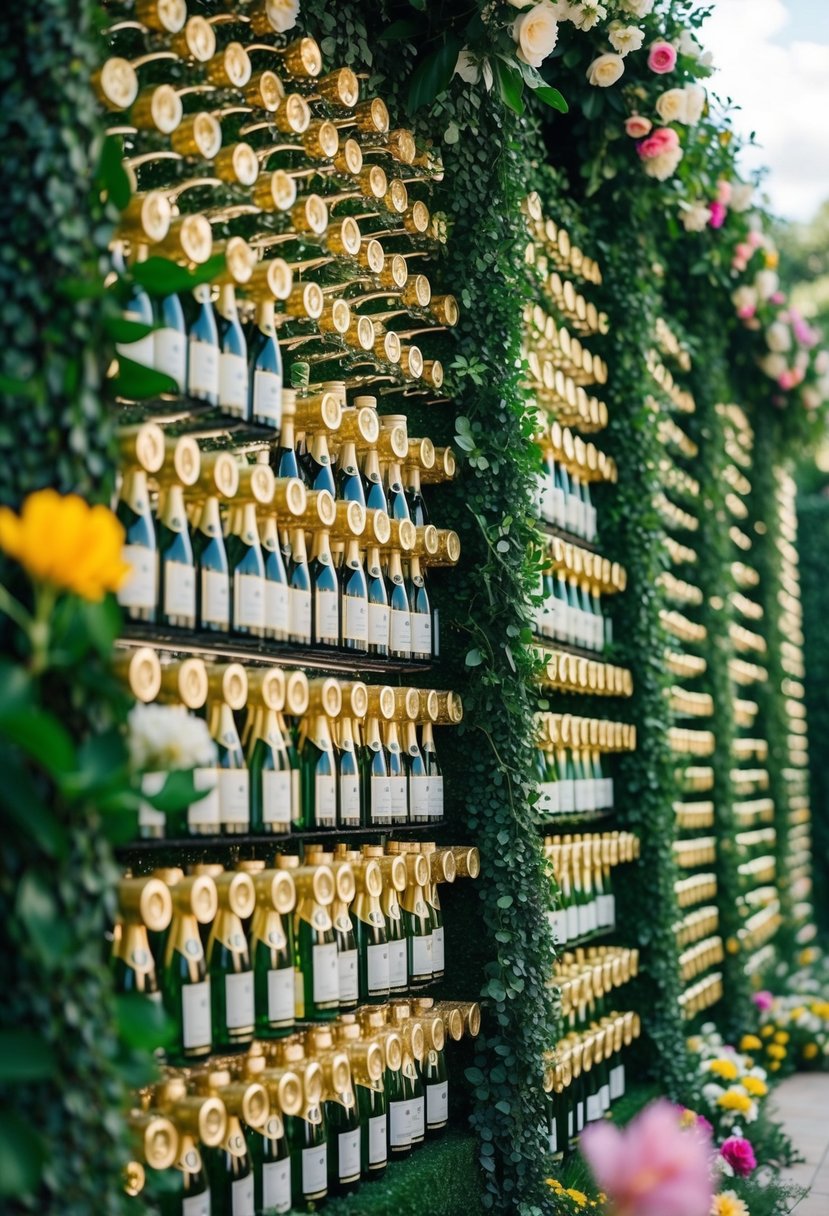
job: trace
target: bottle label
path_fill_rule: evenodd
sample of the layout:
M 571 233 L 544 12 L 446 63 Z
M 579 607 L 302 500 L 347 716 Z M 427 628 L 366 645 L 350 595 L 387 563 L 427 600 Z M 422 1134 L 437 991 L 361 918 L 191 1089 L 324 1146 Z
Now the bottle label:
M 350 1002 L 358 1000 L 358 952 L 354 950 L 338 952 L 338 983 L 339 1001 L 344 1002 Z
M 605 896 L 606 901 L 607 919 L 607 925 L 611 928 L 615 928 L 616 922 L 615 894 L 610 893 Z
M 208 828 L 218 834 L 221 824 L 218 779 L 218 771 L 214 768 L 196 768 L 193 773 L 194 788 L 198 791 L 209 791 L 203 798 L 191 804 L 188 810 L 188 825 L 191 830 L 195 828 Z
M 598 1093 L 587 1096 L 587 1105 L 586 1114 L 587 1122 L 594 1122 L 602 1117 L 602 1111 L 600 1095 Z
M 579 936 L 579 908 L 575 905 L 571 905 L 566 910 L 566 923 L 567 927 L 566 936 L 566 941 L 570 943 L 576 940 Z
M 590 932 L 589 911 L 588 905 L 584 904 L 577 904 L 577 936 L 581 937 L 585 936 Z
M 562 909 L 558 909 L 547 914 L 554 941 L 558 945 L 562 945 L 566 944 L 568 940 L 567 933 L 567 917 L 566 910 Z
M 378 776 L 372 775 L 370 779 L 370 817 L 372 822 L 384 823 L 388 822 L 392 814 L 392 800 L 390 779 L 386 776 Z
M 397 822 L 406 822 L 408 817 L 407 781 L 405 777 L 389 777 L 390 790 L 391 818 Z
M 182 1197 L 181 1202 L 181 1216 L 211 1216 L 211 1198 L 209 1189 L 199 1195 Z
M 154 367 L 154 333 L 150 333 L 141 338 L 129 343 L 116 343 L 116 349 L 119 354 L 145 367 L 150 368 Z M 140 318 L 134 312 L 129 319 L 142 323 Z
M 407 655 L 411 653 L 412 644 L 411 623 L 411 612 L 391 609 L 390 614 L 390 644 L 393 651 L 400 652 Z
M 561 528 L 566 528 L 566 505 L 564 491 L 560 486 L 555 486 L 552 491 L 553 515 L 553 522 Z
M 426 1123 L 429 1128 L 443 1127 L 448 1122 L 448 1081 L 444 1081 L 426 1086 Z
M 314 816 L 315 826 L 324 825 L 333 827 L 336 823 L 336 777 L 316 774 L 315 779 L 315 812 Z
M 386 1114 L 370 1117 L 368 1121 L 368 1162 L 370 1166 L 378 1166 L 384 1164 L 387 1160 L 387 1150 L 388 1120 Z
M 255 368 L 253 378 L 253 416 L 277 429 L 281 426 L 282 412 L 282 376 L 276 373 Z
M 389 952 L 389 987 L 395 990 L 405 989 L 408 985 L 408 963 L 406 943 L 405 939 L 389 942 L 388 946 Z
M 139 808 L 138 821 L 140 828 L 157 831 L 157 829 L 163 836 L 166 825 L 166 816 L 164 812 L 157 810 L 148 803 L 142 801 Z M 141 794 L 150 797 L 158 794 L 164 786 L 167 776 L 166 772 L 144 773 L 141 779 Z
M 369 996 L 381 994 L 388 992 L 390 985 L 390 971 L 389 946 L 386 942 L 382 944 L 367 944 L 367 992 Z
M 117 594 L 118 603 L 124 607 L 138 609 L 154 609 L 157 602 L 157 554 L 154 550 L 142 545 L 133 545 L 127 544 L 122 547 L 122 558 L 131 568 L 126 582 L 122 585 Z
M 349 596 L 343 598 L 344 611 L 343 616 L 343 636 L 344 640 L 356 641 L 365 644 L 369 642 L 368 607 L 366 599 L 361 596 Z
M 218 777 L 220 816 L 222 824 L 249 825 L 249 773 L 247 769 L 218 769 Z
M 247 1177 L 234 1180 L 232 1184 L 231 1201 L 231 1216 L 254 1216 L 254 1179 L 251 1172 Z
M 349 1182 L 359 1179 L 361 1166 L 360 1161 L 361 1136 L 359 1127 L 347 1132 L 338 1133 L 338 1176 L 341 1183 Z
M 189 345 L 188 376 L 188 391 L 191 396 L 200 397 L 209 396 L 218 397 L 219 387 L 219 352 L 214 344 L 195 341 L 191 338 Z
M 156 370 L 171 377 L 176 383 L 180 392 L 184 388 L 186 376 L 186 350 L 184 333 L 172 327 L 163 327 L 154 332 L 154 362 Z
M 268 975 L 268 1021 L 272 1024 L 291 1024 L 294 1020 L 294 973 L 292 968 L 288 967 L 277 970 L 269 970 Z
M 310 643 L 311 637 L 311 592 L 295 588 L 290 588 L 290 631 L 292 635 Z
M 234 604 L 233 609 L 234 626 L 240 627 L 264 629 L 265 621 L 265 579 L 259 575 L 242 574 L 237 571 L 233 577 Z
M 254 1007 L 254 994 L 253 975 L 250 971 L 237 974 L 226 974 L 225 979 L 226 1019 L 228 1029 L 238 1029 L 253 1027 L 255 1018 Z
M 317 1004 L 335 1002 L 339 1000 L 339 972 L 337 947 L 335 943 L 314 944 L 312 952 L 313 999 Z
M 442 972 L 444 968 L 444 927 L 441 925 L 433 929 L 432 938 L 432 965 L 435 973 Z
M 443 819 L 444 815 L 444 779 L 442 775 L 432 775 L 430 787 L 430 817 L 434 820 Z
M 433 938 L 431 933 L 427 936 L 414 936 L 409 939 L 411 944 L 411 969 L 412 977 L 433 974 Z
M 268 632 L 278 634 L 287 634 L 290 630 L 290 606 L 289 589 L 286 584 L 267 579 L 265 585 L 265 627 Z
M 586 788 L 587 782 L 582 779 L 574 780 L 575 794 L 574 800 L 576 813 L 594 809 L 589 806 L 589 801 Z
M 246 360 L 242 356 L 223 352 L 219 355 L 219 405 L 230 412 L 244 416 L 247 410 L 248 398 L 248 369 Z
M 315 631 L 317 641 L 332 642 L 336 644 L 339 640 L 339 595 L 335 592 L 317 589 L 315 593 L 316 622 Z
M 560 809 L 561 813 L 569 813 L 573 812 L 575 808 L 574 783 L 572 779 L 564 779 L 556 783 L 560 786 L 559 799 Z
M 615 1100 L 622 1097 L 625 1091 L 625 1070 L 623 1064 L 619 1064 L 610 1069 L 609 1079 L 610 1093 L 611 1100 Z
M 210 988 L 210 979 L 206 979 L 196 984 L 184 985 L 181 990 L 182 998 L 182 1041 L 184 1049 L 194 1049 L 211 1045 L 212 1039 Z
M 368 641 L 370 645 L 374 645 L 388 647 L 390 635 L 390 611 L 388 607 L 382 604 L 368 603 Z
M 601 1087 L 600 1092 L 600 1100 L 603 1115 L 610 1107 L 610 1089 L 609 1085 L 606 1081 Z
M 410 819 L 412 823 L 419 822 L 428 822 L 431 814 L 431 779 L 427 776 L 409 776 Z
M 339 777 L 340 811 L 340 825 L 360 825 L 360 798 L 359 777 L 355 775 L 348 775 Z
M 558 1149 L 557 1138 L 557 1122 L 554 1118 L 550 1124 L 548 1137 L 549 1147 L 549 1151 L 552 1153 L 556 1153 Z
M 263 1191 L 263 1208 L 270 1213 L 286 1213 L 290 1211 L 291 1205 L 290 1157 L 280 1161 L 263 1163 L 262 1169 Z
M 168 560 L 164 564 L 164 593 L 163 614 L 169 617 L 195 617 L 195 570 L 192 565 Z
M 393 1101 L 389 1103 L 388 1119 L 389 1123 L 389 1143 L 392 1148 L 404 1148 L 411 1144 L 412 1136 L 412 1100 L 408 1101 Z
M 262 816 L 264 824 L 291 824 L 291 771 L 278 771 L 266 770 L 261 773 L 262 781 Z
M 583 1129 L 585 1124 L 584 1103 L 582 1099 L 577 1103 L 576 1114 L 576 1130 L 579 1134 Z
M 303 1197 L 323 1197 L 327 1192 L 327 1142 L 314 1147 L 302 1149 L 301 1162 L 301 1184 Z
M 411 1100 L 411 1134 L 413 1140 L 422 1140 L 425 1134 L 425 1100 L 423 1096 Z
M 224 572 L 206 569 L 201 569 L 200 574 L 201 606 L 201 619 L 203 623 L 215 624 L 229 629 L 230 618 L 229 605 L 229 576 Z
M 431 656 L 432 648 L 432 623 L 430 614 L 412 612 L 411 617 L 411 651 L 419 655 Z

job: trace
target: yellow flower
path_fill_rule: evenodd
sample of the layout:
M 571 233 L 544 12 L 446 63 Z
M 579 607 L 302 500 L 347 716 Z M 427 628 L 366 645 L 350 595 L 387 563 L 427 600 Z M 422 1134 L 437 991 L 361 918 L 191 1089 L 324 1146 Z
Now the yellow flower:
M 562 1184 L 556 1179 L 552 1178 L 547 1180 L 547 1185 L 551 1187 L 555 1192 L 561 1192 L 563 1189 Z
M 799 1006 L 791 1010 L 790 1016 L 792 1021 L 796 1021 L 800 1019 L 806 1012 L 805 1006 Z
M 685 1107 L 680 1117 L 680 1126 L 683 1128 L 688 1128 L 695 1127 L 697 1122 L 697 1114 L 693 1111 Z
M 739 1070 L 733 1061 L 725 1059 L 714 1059 L 709 1066 L 709 1071 L 725 1080 L 736 1080 Z
M 25 501 L 19 516 L 7 508 L 0 508 L 0 547 L 24 567 L 33 580 L 67 590 L 87 600 L 100 601 L 106 591 L 117 591 L 131 569 L 122 559 L 123 529 L 112 512 L 102 505 L 91 507 L 77 495 L 62 496 L 53 490 L 47 489 L 32 493 Z
M 770 1071 L 776 1072 L 780 1069 L 780 1065 L 779 1061 L 774 1060 L 769 1063 L 769 1067 Z
M 751 1109 L 751 1100 L 749 1096 L 737 1089 L 730 1089 L 721 1094 L 717 1099 L 717 1104 L 722 1108 L 728 1110 L 734 1110 L 744 1114 Z
M 801 966 L 808 966 L 817 956 L 817 952 L 811 947 L 805 947 L 800 953 L 798 957 L 798 961 Z
M 739 941 L 734 937 L 729 937 L 726 941 L 726 949 L 728 953 L 733 955 L 738 953 L 740 948 Z
M 788 1032 L 782 1031 L 777 1031 L 774 1036 L 774 1042 L 785 1045 L 789 1042 L 790 1036 Z
M 785 1047 L 774 1043 L 767 1045 L 767 1053 L 774 1060 L 783 1060 L 787 1055 Z
M 748 1094 L 754 1097 L 764 1097 L 768 1092 L 768 1087 L 762 1079 L 751 1076 L 746 1076 L 742 1079 L 741 1084 Z
M 811 1009 L 812 1013 L 824 1020 L 829 1020 L 829 1002 L 825 1001 L 812 1002 Z
M 746 1051 L 757 1050 L 762 1047 L 762 1042 L 756 1035 L 750 1034 L 745 1034 L 740 1041 L 740 1051 Z
M 768 250 L 765 254 L 765 264 L 768 269 L 776 269 L 779 263 L 779 253 L 775 250 Z
M 564 1193 L 571 1197 L 579 1207 L 583 1207 L 588 1203 L 587 1196 L 582 1192 L 573 1188 L 568 1188 Z
M 820 1052 L 817 1044 L 813 1042 L 810 1042 L 804 1045 L 802 1053 L 804 1058 L 808 1060 L 812 1060 L 816 1058 Z
M 749 1216 L 749 1211 L 743 1200 L 738 1197 L 734 1191 L 725 1191 L 715 1196 L 713 1202 L 711 1210 L 711 1216 Z
M 774 1026 L 770 1024 L 767 1024 L 760 1028 L 760 1035 L 764 1037 L 769 1037 L 774 1034 Z

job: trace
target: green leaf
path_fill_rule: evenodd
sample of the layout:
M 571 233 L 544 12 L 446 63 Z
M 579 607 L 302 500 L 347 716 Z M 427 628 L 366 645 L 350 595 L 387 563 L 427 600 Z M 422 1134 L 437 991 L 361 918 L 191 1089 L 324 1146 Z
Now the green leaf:
M 43 1080 L 53 1075 L 56 1068 L 56 1061 L 51 1047 L 36 1033 L 27 1029 L 0 1029 L 0 1083 Z
M 57 719 L 47 712 L 37 709 L 29 709 L 3 716 L 0 720 L 0 733 L 10 742 L 15 744 L 54 778 L 58 778 L 75 769 L 75 754 L 72 739 Z
M 509 909 L 513 904 L 513 897 L 508 894 L 500 896 L 496 902 L 496 907 L 503 909 Z
M 175 1031 L 175 1025 L 160 1003 L 141 993 L 119 994 L 116 998 L 119 1035 L 123 1042 L 130 1047 L 150 1051 L 165 1046 L 171 1041 Z
M 3 780 L 0 784 L 0 804 L 9 823 L 15 825 L 22 835 L 29 839 L 51 857 L 65 856 L 67 845 L 66 832 L 51 810 L 42 800 L 30 773 L 24 763 L 20 753 L 4 741 L 0 740 L 0 770 L 3 774 Z
M 147 803 L 157 810 L 167 813 L 179 811 L 204 798 L 210 791 L 206 789 L 196 789 L 194 782 L 193 772 L 179 770 L 168 773 L 164 784 L 158 793 L 144 798 Z
M 27 670 L 18 664 L 4 660 L 0 660 L 0 724 L 8 717 L 16 714 L 32 705 L 34 690 L 34 686 Z
M 93 734 L 83 743 L 78 753 L 78 769 L 60 782 L 61 789 L 70 797 L 88 796 L 96 790 L 105 788 L 118 780 L 125 781 L 128 759 L 126 747 L 122 734 L 115 728 Z
M 104 328 L 113 341 L 121 343 L 129 343 L 139 340 L 156 331 L 157 326 L 134 321 L 122 316 L 108 316 L 104 318 Z
M 23 876 L 18 886 L 15 908 L 16 913 L 29 936 L 30 942 L 45 966 L 50 967 L 61 961 L 70 950 L 71 936 L 68 924 L 60 916 L 54 893 L 54 884 L 40 871 L 30 869 Z
M 505 104 L 518 115 L 523 115 L 525 107 L 522 96 L 524 87 L 524 80 L 519 70 L 511 66 L 502 57 L 497 57 L 492 60 L 500 96 Z
M 481 651 L 475 647 L 466 653 L 465 664 L 468 667 L 475 667 L 480 665 L 483 661 L 483 657 Z
M 422 30 L 422 23 L 416 19 L 410 18 L 395 21 L 380 34 L 378 40 L 382 42 L 401 41 L 409 41 Z
M 123 148 L 121 140 L 111 135 L 104 140 L 97 175 L 98 181 L 102 189 L 119 210 L 123 210 L 127 205 L 131 196 L 131 185 L 123 163 Z
M 551 86 L 545 85 L 534 90 L 534 95 L 548 106 L 560 112 L 565 114 L 569 112 L 569 105 L 559 90 Z
M 165 393 L 171 394 L 178 392 L 178 386 L 172 377 L 139 364 L 119 354 L 119 371 L 113 382 L 116 391 L 119 395 L 132 400 L 141 400 Z
M 425 105 L 429 105 L 441 93 L 448 87 L 453 75 L 461 45 L 457 36 L 449 31 L 443 44 L 437 50 L 420 61 L 412 76 L 407 103 L 408 111 L 412 114 Z
M 0 1196 L 20 1196 L 34 1192 L 39 1183 L 45 1158 L 45 1145 L 41 1138 L 29 1124 L 7 1109 L 1 1109 L 0 1114 Z
M 186 292 L 203 282 L 208 282 L 216 278 L 225 265 L 225 255 L 217 255 L 210 258 L 194 270 L 190 270 L 162 257 L 152 257 L 143 262 L 136 263 L 130 270 L 133 281 L 145 287 L 150 294 L 161 295 Z

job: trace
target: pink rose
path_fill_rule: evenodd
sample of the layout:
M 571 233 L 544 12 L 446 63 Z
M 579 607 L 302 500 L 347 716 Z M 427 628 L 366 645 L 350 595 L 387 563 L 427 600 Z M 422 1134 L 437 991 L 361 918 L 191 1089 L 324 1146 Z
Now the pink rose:
M 712 228 L 717 229 L 721 228 L 725 221 L 727 214 L 727 208 L 723 202 L 719 201 L 715 201 L 709 204 L 709 209 L 710 215 L 709 224 Z
M 651 131 L 653 127 L 651 120 L 638 114 L 634 114 L 625 121 L 625 130 L 627 135 L 636 139 L 640 139 L 648 135 Z
M 676 65 L 677 59 L 677 51 L 673 45 L 664 41 L 657 41 L 651 45 L 647 61 L 649 69 L 659 75 L 670 73 Z
M 761 233 L 754 230 L 750 230 L 747 237 L 747 242 L 752 250 L 756 250 L 764 244 L 764 238 Z
M 789 391 L 797 386 L 798 380 L 796 370 L 790 369 L 781 373 L 777 380 L 778 386 L 785 391 Z M 757 1004 L 757 996 L 770 994 L 762 994 L 758 993 L 754 999 Z
M 746 242 L 739 242 L 735 249 L 735 258 L 738 258 L 742 261 L 747 262 L 751 256 L 753 251 L 751 246 Z
M 772 1008 L 774 1001 L 773 995 L 767 990 L 761 990 L 754 994 L 752 998 L 754 1004 L 759 1011 L 764 1012 Z M 785 387 L 782 383 L 780 387 Z
M 679 148 L 679 136 L 673 128 L 657 128 L 637 146 L 638 153 L 642 159 L 653 159 L 667 152 L 671 152 Z
M 731 1167 L 736 1175 L 743 1177 L 747 1176 L 758 1166 L 752 1144 L 744 1137 L 732 1136 L 725 1140 L 720 1149 L 721 1156 Z
M 732 195 L 732 187 L 731 183 L 723 179 L 717 181 L 716 190 L 716 197 L 717 201 L 727 206 L 730 203 Z
M 743 320 L 748 320 L 754 317 L 756 312 L 756 305 L 745 305 L 737 308 L 737 316 Z
M 785 296 L 783 292 L 777 291 L 770 296 L 770 303 L 778 306 L 783 304 L 785 301 Z

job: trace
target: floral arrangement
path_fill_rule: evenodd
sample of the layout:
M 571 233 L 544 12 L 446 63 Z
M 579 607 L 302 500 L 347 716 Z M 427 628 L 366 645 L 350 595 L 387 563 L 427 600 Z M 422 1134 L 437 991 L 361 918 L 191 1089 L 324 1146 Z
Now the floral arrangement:
M 604 1211 L 607 1197 L 602 1191 L 594 1198 L 588 1196 L 585 1192 L 574 1187 L 565 1187 L 558 1179 L 551 1178 L 547 1180 L 547 1184 L 556 1197 L 558 1208 L 575 1212 Z
M 741 1123 L 752 1124 L 758 1119 L 762 1102 L 769 1092 L 767 1071 L 756 1064 L 754 1056 L 748 1054 L 744 1039 L 739 1049 L 725 1043 L 722 1036 L 712 1023 L 705 1023 L 697 1035 L 688 1040 L 688 1049 L 695 1066 L 696 1078 L 704 1107 L 703 1114 L 711 1123 L 717 1134 L 736 1135 L 735 1128 Z
M 754 1001 L 760 1015 L 759 1035 L 751 1036 L 753 1049 L 767 1057 L 769 1069 L 774 1072 L 789 1071 L 799 1068 L 829 1068 L 829 1000 L 824 996 L 812 996 L 798 992 L 775 996 L 766 990 L 755 994 Z

